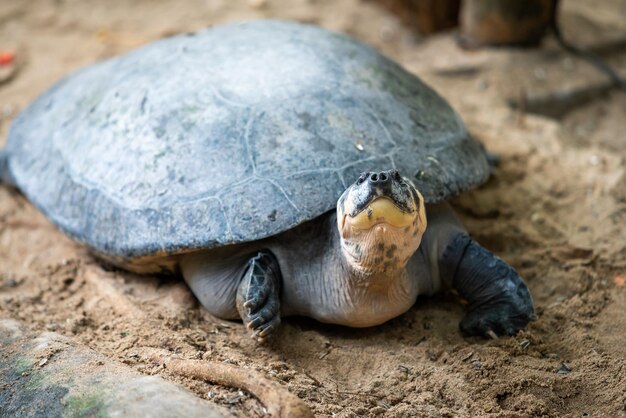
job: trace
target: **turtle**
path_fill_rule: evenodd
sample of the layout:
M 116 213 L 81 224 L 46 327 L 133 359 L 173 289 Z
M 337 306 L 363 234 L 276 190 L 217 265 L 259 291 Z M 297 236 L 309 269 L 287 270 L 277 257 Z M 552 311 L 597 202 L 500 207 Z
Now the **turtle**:
M 260 344 L 275 334 L 284 316 L 309 316 L 320 322 L 355 327 L 374 327 L 402 314 L 415 304 L 417 297 L 450 288 L 468 302 L 467 312 L 459 325 L 463 335 L 488 337 L 514 335 L 534 318 L 534 306 L 527 285 L 511 266 L 472 239 L 445 200 L 484 182 L 492 171 L 485 148 L 471 136 L 460 117 L 440 95 L 414 75 L 372 48 L 347 36 L 308 24 L 273 19 L 234 23 L 163 39 L 75 72 L 50 88 L 18 115 L 11 127 L 6 146 L 0 155 L 1 179 L 17 188 L 66 234 L 89 247 L 99 258 L 139 274 L 170 273 L 181 275 L 204 308 L 219 318 L 241 321 Z

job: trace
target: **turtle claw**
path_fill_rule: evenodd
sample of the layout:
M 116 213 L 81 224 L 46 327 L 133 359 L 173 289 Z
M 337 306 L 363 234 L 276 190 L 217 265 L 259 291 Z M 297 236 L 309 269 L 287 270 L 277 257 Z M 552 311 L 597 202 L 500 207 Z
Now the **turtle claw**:
M 239 288 L 237 298 L 237 307 L 244 324 L 252 332 L 251 337 L 261 343 L 267 339 L 278 327 L 280 323 L 280 301 L 279 297 L 280 285 L 280 275 L 277 261 L 272 254 L 266 251 L 262 251 L 249 260 L 249 266 L 245 273 Z
M 274 298 L 274 295 L 270 295 L 265 304 L 259 308 L 257 312 L 242 316 L 243 321 L 246 326 L 246 328 L 252 331 L 251 337 L 261 343 L 265 341 L 278 327 L 281 321 L 280 318 L 279 305 L 278 300 Z
M 488 336 L 492 339 L 494 339 L 494 340 L 499 338 L 498 336 L 495 332 L 490 329 L 486 331 L 486 335 Z
M 257 339 L 257 341 L 261 342 L 265 341 L 268 337 L 272 335 L 275 330 L 280 326 L 281 320 L 279 316 L 276 316 L 269 321 L 257 327 L 255 331 L 253 332 L 252 337 Z
M 479 336 L 490 339 L 496 339 L 502 336 L 514 336 L 532 320 L 534 312 L 525 312 L 512 303 L 502 302 L 496 305 L 489 305 L 478 308 L 469 312 L 463 319 L 460 324 L 460 329 L 463 334 L 467 336 Z
M 250 312 L 244 320 L 246 324 L 247 328 L 254 330 L 269 322 L 276 317 L 279 316 L 279 312 L 278 305 L 277 301 L 272 300 L 268 300 L 266 304 L 259 309 L 258 312 Z

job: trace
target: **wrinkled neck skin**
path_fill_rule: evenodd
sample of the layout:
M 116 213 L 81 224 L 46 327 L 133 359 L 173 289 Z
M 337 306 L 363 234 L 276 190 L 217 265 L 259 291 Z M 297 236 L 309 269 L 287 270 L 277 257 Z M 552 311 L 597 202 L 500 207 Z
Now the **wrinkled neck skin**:
M 346 237 L 341 237 L 341 249 L 346 270 L 350 273 L 348 277 L 355 286 L 372 287 L 385 287 L 390 282 L 402 275 L 408 261 L 419 246 L 419 241 L 411 240 L 402 231 L 384 224 L 374 225 L 371 230 L 361 231 L 356 231 Z
M 364 327 L 378 325 L 403 313 L 414 304 L 419 292 L 417 281 L 406 273 L 406 265 L 419 246 L 426 224 L 418 215 L 413 225 L 402 228 L 395 228 L 385 223 L 374 225 L 370 230 L 356 230 L 346 227 L 339 232 L 343 269 L 342 283 L 335 283 L 341 295 L 340 300 L 341 305 L 336 313 L 341 317 L 331 321 L 355 327 Z

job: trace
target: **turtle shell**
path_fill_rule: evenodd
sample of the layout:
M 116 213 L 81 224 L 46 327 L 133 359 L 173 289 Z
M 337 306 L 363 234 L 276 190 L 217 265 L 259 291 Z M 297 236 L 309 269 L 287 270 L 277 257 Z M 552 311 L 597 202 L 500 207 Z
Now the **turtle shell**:
M 285 21 L 255 21 L 228 25 L 163 40 L 81 70 L 58 82 L 18 116 L 10 131 L 7 149 L 9 173 L 23 193 L 64 231 L 103 254 L 128 259 L 159 254 L 173 254 L 256 240 L 277 234 L 333 209 L 339 196 L 363 171 L 395 168 L 413 180 L 428 202 L 439 201 L 486 180 L 489 170 L 483 148 L 469 136 L 461 120 L 444 99 L 423 82 L 371 48 L 348 37 L 313 26 Z

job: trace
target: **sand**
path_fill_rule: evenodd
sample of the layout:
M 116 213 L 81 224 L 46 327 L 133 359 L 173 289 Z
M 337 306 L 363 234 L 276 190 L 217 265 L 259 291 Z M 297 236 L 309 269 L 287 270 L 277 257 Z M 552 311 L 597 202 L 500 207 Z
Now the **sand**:
M 264 416 L 263 406 L 247 393 L 173 375 L 150 359 L 157 355 L 177 355 L 184 358 L 217 360 L 251 368 L 284 385 L 308 404 L 317 416 L 453 417 L 626 416 L 626 93 L 602 87 L 603 77 L 587 64 L 566 55 L 549 39 L 541 50 L 507 50 L 459 51 L 450 33 L 422 39 L 373 1 L 226 1 L 181 2 L 59 1 L 1 2 L 0 7 L 0 49 L 15 49 L 18 58 L 10 76 L 0 74 L 0 143 L 5 140 L 14 115 L 56 80 L 82 66 L 163 37 L 229 21 L 261 17 L 293 18 L 347 33 L 375 46 L 433 85 L 461 114 L 472 133 L 502 160 L 487 184 L 452 201 L 472 235 L 482 244 L 513 265 L 527 281 L 535 301 L 538 319 L 516 337 L 488 341 L 462 338 L 457 328 L 464 309 L 452 293 L 421 299 L 410 311 L 387 323 L 367 330 L 323 325 L 307 318 L 287 318 L 273 343 L 257 347 L 240 323 L 217 320 L 202 310 L 182 281 L 174 277 L 136 276 L 100 263 L 85 248 L 64 236 L 19 193 L 0 186 L 0 317 L 20 320 L 33 332 L 55 331 L 141 373 L 180 382 L 198 396 L 216 402 L 240 417 Z M 564 10 L 565 33 L 581 44 L 620 42 L 607 56 L 615 67 L 625 70 L 625 2 L 572 0 Z M 577 102 L 557 119 L 530 113 L 533 97 L 559 97 L 577 89 L 592 91 L 586 103 Z

